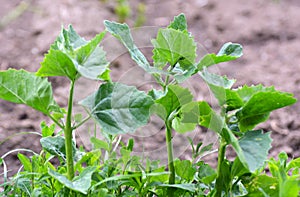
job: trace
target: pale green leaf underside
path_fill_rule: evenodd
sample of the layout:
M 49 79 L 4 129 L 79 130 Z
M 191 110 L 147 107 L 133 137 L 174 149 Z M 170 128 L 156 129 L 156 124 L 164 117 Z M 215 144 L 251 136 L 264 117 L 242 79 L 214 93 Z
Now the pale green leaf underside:
M 207 69 L 203 69 L 203 71 L 199 73 L 202 78 L 208 85 L 210 89 L 219 102 L 220 106 L 223 106 L 226 102 L 226 90 L 230 89 L 233 85 L 235 82 L 235 80 L 231 79 L 229 79 L 225 76 L 221 76 L 208 72 Z
M 197 66 L 198 70 L 200 71 L 205 67 L 209 67 L 209 66 L 223 62 L 231 61 L 236 59 L 242 56 L 243 55 L 242 50 L 243 49 L 241 45 L 239 44 L 228 42 L 229 43 L 225 43 L 219 51 L 218 54 L 213 54 L 215 53 L 205 55 L 200 61 Z
M 131 35 L 130 30 L 127 24 L 122 24 L 110 21 L 105 20 L 104 23 L 106 30 L 122 42 L 122 43 L 127 49 L 130 54 L 132 59 L 142 68 L 147 72 L 151 73 L 154 72 L 159 72 L 159 71 L 150 66 L 149 62 L 146 58 L 134 43 L 134 42 Z
M 272 139 L 270 137 L 270 133 L 263 133 L 262 130 L 248 131 L 242 138 L 238 140 L 230 130 L 223 130 L 222 134 L 229 144 L 231 144 L 234 149 L 236 152 L 238 157 L 241 162 L 246 168 L 252 172 L 253 172 L 259 168 L 262 167 L 267 158 L 268 152 L 271 147 L 271 143 Z
M 11 102 L 21 104 L 25 104 L 33 108 L 46 114 L 50 114 L 50 112 L 55 111 L 59 111 L 59 105 L 54 101 L 53 97 L 51 84 L 47 80 L 47 79 L 36 76 L 32 73 L 23 70 L 19 70 L 9 69 L 9 70 L 0 72 L 0 98 Z
M 271 148 L 271 144 L 272 140 L 270 136 L 270 133 L 263 133 L 262 130 L 258 130 L 254 131 L 249 131 L 239 140 L 239 144 L 243 152 L 239 154 L 243 154 L 248 165 L 249 171 L 253 172 L 259 168 L 262 167 L 267 158 L 269 149 Z
M 146 124 L 149 118 L 149 110 L 153 103 L 153 101 L 151 97 L 133 87 L 118 83 L 108 83 L 101 85 L 97 92 L 96 92 L 80 102 L 80 104 L 88 108 L 95 119 L 99 123 L 105 133 L 106 132 L 112 134 L 126 133 L 130 132 L 134 132 L 137 128 Z

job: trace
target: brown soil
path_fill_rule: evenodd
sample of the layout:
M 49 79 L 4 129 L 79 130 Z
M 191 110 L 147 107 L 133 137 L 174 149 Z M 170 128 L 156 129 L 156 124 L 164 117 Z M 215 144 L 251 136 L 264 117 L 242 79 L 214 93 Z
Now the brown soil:
M 230 41 L 240 43 L 244 46 L 244 56 L 236 61 L 219 65 L 215 71 L 237 79 L 237 85 L 261 83 L 268 86 L 273 85 L 280 90 L 294 93 L 296 97 L 300 99 L 300 2 L 296 0 L 263 0 L 242 1 L 234 0 L 221 1 L 215 0 L 162 1 L 152 0 L 144 1 L 146 5 L 146 26 L 153 26 L 143 31 L 136 30 L 134 36 L 142 50 L 150 57 L 151 53 L 149 38 L 153 38 L 156 27 L 167 25 L 174 16 L 182 12 L 186 14 L 190 30 L 201 45 L 200 55 L 209 52 L 216 52 L 223 43 Z M 31 4 L 23 14 L 4 26 L 0 27 L 0 70 L 11 68 L 23 68 L 30 71 L 36 71 L 46 52 L 60 30 L 62 24 L 66 26 L 72 24 L 79 34 L 89 39 L 96 34 L 104 30 L 103 20 L 118 20 L 113 11 L 114 5 L 113 1 L 104 2 L 96 0 L 46 0 L 42 1 L 34 0 L 23 1 Z M 264 129 L 272 131 L 273 147 L 270 152 L 270 156 L 275 156 L 281 151 L 286 151 L 290 157 L 300 157 L 300 102 L 292 106 L 274 112 L 267 123 L 259 126 Z M 10 136 L 23 132 L 40 132 L 39 125 L 46 117 L 25 106 L 12 104 L 4 101 L 0 101 L 0 142 Z M 151 85 L 151 80 L 128 59 L 124 49 L 112 39 L 108 37 L 104 42 L 109 55 L 109 59 L 112 63 L 112 75 L 114 80 L 137 85 L 143 89 Z M 154 150 L 158 153 L 163 151 L 164 143 L 163 134 L 158 134 L 161 124 L 154 119 L 150 122 L 158 129 L 152 132 L 152 127 L 145 133 L 138 132 L 130 135 L 136 139 L 138 147 L 135 152 L 145 150 L 152 155 Z M 0 144 L 0 155 L 17 148 L 29 148 L 39 152 L 39 136 L 32 134 L 14 136 Z M 67 80 L 60 78 L 51 78 L 54 88 L 54 93 L 60 104 L 65 107 L 68 91 Z M 204 84 L 195 81 L 197 76 L 185 85 L 193 89 L 197 98 L 210 98 L 210 94 Z M 20 0 L 12 0 L 8 1 L 1 1 L 0 14 L 0 21 L 19 5 Z M 83 80 L 78 87 L 76 99 L 78 101 L 97 87 Z M 199 130 L 189 135 L 196 140 L 203 140 L 207 143 L 217 141 L 212 132 L 206 132 Z M 182 154 L 188 146 L 184 136 L 176 135 L 176 154 L 184 158 L 189 158 L 188 154 Z M 17 154 L 12 154 L 4 159 L 9 168 L 15 172 L 18 168 Z M 85 129 L 79 131 L 79 140 L 88 147 L 88 134 Z M 132 18 L 127 21 L 131 25 L 135 24 L 132 19 L 136 16 L 134 11 L 138 0 L 131 1 L 133 8 Z M 124 77 L 124 72 L 131 73 Z M 4 169 L 0 168 L 0 175 Z

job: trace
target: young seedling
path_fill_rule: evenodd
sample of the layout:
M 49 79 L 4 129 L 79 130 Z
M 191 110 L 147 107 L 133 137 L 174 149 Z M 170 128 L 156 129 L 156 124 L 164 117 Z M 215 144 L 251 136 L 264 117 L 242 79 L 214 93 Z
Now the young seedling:
M 79 36 L 70 25 L 68 29 L 62 29 L 61 33 L 53 43 L 36 73 L 12 69 L 0 72 L 0 98 L 14 103 L 25 104 L 47 115 L 55 124 L 51 126 L 41 123 L 42 135 L 41 144 L 44 150 L 39 154 L 35 153 L 30 159 L 19 152 L 18 156 L 25 170 L 15 175 L 10 182 L 3 184 L 5 196 L 156 196 L 212 196 L 216 197 L 227 196 L 271 196 L 276 191 L 282 197 L 288 192 L 290 196 L 297 196 L 299 189 L 299 158 L 287 163 L 287 156 L 280 153 L 280 161 L 270 160 L 268 162 L 273 177 L 261 174 L 267 160 L 268 151 L 271 147 L 270 133 L 255 129 L 256 125 L 267 120 L 271 111 L 293 104 L 297 101 L 292 94 L 278 91 L 273 87 L 265 87 L 261 85 L 232 88 L 235 81 L 209 72 L 207 68 L 218 63 L 234 60 L 242 56 L 242 46 L 235 43 L 225 43 L 217 54 L 212 53 L 204 56 L 197 63 L 196 58 L 196 43 L 188 31 L 185 15 L 177 15 L 167 28 L 161 28 L 153 41 L 153 64 L 150 63 L 134 43 L 128 25 L 109 21 L 105 21 L 106 30 L 88 41 Z M 161 88 L 143 92 L 134 87 L 111 81 L 109 73 L 109 62 L 105 59 L 106 54 L 99 44 L 107 31 L 122 42 L 135 62 L 155 79 Z M 117 136 L 124 133 L 134 132 L 137 128 L 146 125 L 151 114 L 157 115 L 164 121 L 168 163 L 168 172 L 155 161 L 149 161 L 143 166 L 139 157 L 130 155 L 134 145 L 131 139 L 125 146 Z M 194 160 L 205 151 L 209 150 L 210 146 L 201 148 L 201 142 L 193 150 L 193 161 L 175 159 L 173 153 L 172 130 L 181 133 L 193 131 L 198 124 L 217 133 L 219 137 L 218 162 L 216 171 L 204 162 Z M 77 149 L 72 138 L 73 132 L 92 117 L 100 125 L 102 134 L 106 137 L 106 141 L 92 137 L 93 150 L 87 153 L 83 148 Z M 205 101 L 195 101 L 188 88 L 184 88 L 179 84 L 198 73 L 206 83 L 217 100 L 221 111 L 217 112 Z M 73 115 L 73 104 L 74 88 L 80 76 L 93 80 L 98 80 L 101 84 L 97 91 L 79 102 L 88 112 L 87 117 L 82 119 Z M 61 108 L 53 98 L 51 85 L 46 78 L 56 76 L 66 77 L 71 81 L 67 109 Z M 225 152 L 228 146 L 232 146 L 238 156 L 232 161 L 227 160 Z M 61 162 L 56 168 L 50 161 L 55 156 Z M 55 133 L 55 127 L 61 128 L 63 135 Z M 121 146 L 119 159 L 116 152 L 117 146 Z M 1 157 L 0 164 L 5 164 L 4 157 Z M 291 177 L 287 172 L 293 169 Z M 106 156 L 100 157 L 104 151 Z M 274 190 L 266 189 L 272 186 Z M 286 190 L 291 185 L 291 191 Z M 269 180 L 268 184 L 263 182 Z

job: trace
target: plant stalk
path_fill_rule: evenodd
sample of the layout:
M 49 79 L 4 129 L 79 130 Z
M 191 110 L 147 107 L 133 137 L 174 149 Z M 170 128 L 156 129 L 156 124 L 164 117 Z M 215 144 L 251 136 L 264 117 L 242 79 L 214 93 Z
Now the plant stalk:
M 166 122 L 166 141 L 168 156 L 168 165 L 170 173 L 171 173 L 169 179 L 169 184 L 174 184 L 175 182 L 175 170 L 174 163 L 173 152 L 172 135 L 172 130 L 169 122 Z
M 70 88 L 68 104 L 68 108 L 66 121 L 66 125 L 64 130 L 65 140 L 66 155 L 67 165 L 67 171 L 68 179 L 71 180 L 73 179 L 74 175 L 74 163 L 73 158 L 72 139 L 72 131 L 73 131 L 71 123 L 72 121 L 72 111 L 73 103 L 74 85 L 74 81 L 71 81 Z
M 216 187 L 216 192 L 214 196 L 215 197 L 221 197 L 222 195 L 223 184 L 224 184 L 222 180 L 222 166 L 225 159 L 225 153 L 227 144 L 226 140 L 222 138 L 220 142 L 219 148 L 218 151 L 218 163 L 217 170 Z

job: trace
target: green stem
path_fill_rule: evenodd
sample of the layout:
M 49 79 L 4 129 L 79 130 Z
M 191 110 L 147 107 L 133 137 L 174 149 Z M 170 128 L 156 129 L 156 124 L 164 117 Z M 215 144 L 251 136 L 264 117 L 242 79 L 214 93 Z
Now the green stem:
M 91 115 L 89 115 L 85 118 L 79 123 L 72 128 L 72 130 L 74 130 L 81 126 L 83 124 L 91 118 Z
M 49 116 L 51 120 L 62 129 L 64 129 L 64 126 L 60 123 L 50 114 L 48 114 L 48 118 Z
M 214 196 L 215 197 L 221 197 L 222 195 L 223 184 L 224 184 L 222 180 L 222 166 L 225 159 L 225 153 L 227 144 L 226 140 L 222 138 L 220 142 L 219 148 L 218 151 L 218 163 L 217 170 L 216 187 L 216 192 Z
M 169 122 L 166 122 L 166 140 L 168 156 L 168 163 L 170 174 L 171 172 L 169 179 L 169 184 L 174 184 L 175 182 L 175 170 L 174 163 L 173 152 L 172 135 L 172 130 Z
M 74 167 L 73 158 L 72 139 L 72 131 L 73 131 L 71 123 L 72 123 L 72 111 L 73 103 L 74 85 L 74 81 L 71 81 L 70 88 L 68 105 L 68 109 L 66 121 L 66 125 L 64 130 L 65 140 L 66 153 L 67 165 L 67 169 L 68 179 L 71 180 L 73 179 L 74 175 Z
M 168 166 L 170 174 L 169 179 L 169 184 L 175 184 L 175 170 L 174 163 L 173 152 L 172 135 L 172 129 L 170 123 L 170 121 L 167 121 L 165 122 L 166 126 L 166 141 L 168 156 Z M 173 188 L 169 188 L 168 191 L 168 195 L 169 197 L 173 197 L 174 192 Z

